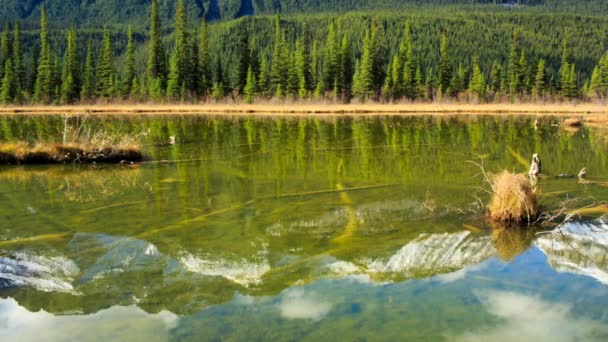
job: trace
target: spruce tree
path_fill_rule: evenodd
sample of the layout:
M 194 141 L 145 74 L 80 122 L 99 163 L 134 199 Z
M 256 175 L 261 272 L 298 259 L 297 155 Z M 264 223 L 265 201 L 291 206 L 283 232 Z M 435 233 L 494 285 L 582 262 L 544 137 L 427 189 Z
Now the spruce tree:
M 530 92 L 532 86 L 531 81 L 527 58 L 526 54 L 524 49 L 522 49 L 519 61 L 518 63 L 520 74 L 518 93 L 522 95 L 528 95 Z
M 246 102 L 251 104 L 252 102 L 253 104 L 257 91 L 257 87 L 256 78 L 255 74 L 251 65 L 250 65 L 248 69 L 247 76 L 246 84 L 244 88 L 244 97 Z
M 67 48 L 65 53 L 63 70 L 62 73 L 61 102 L 66 103 L 71 103 L 78 99 L 80 92 L 80 68 L 78 59 L 76 31 L 73 29 L 69 29 L 67 37 Z
M 169 67 L 169 72 L 167 82 L 167 92 L 166 90 L 167 97 L 173 100 L 177 100 L 180 96 L 180 91 L 181 85 L 180 87 L 179 72 L 179 57 L 177 51 L 178 50 L 174 50 L 171 56 Z
M 602 86 L 602 81 L 600 67 L 596 66 L 593 71 L 590 83 L 590 88 L 591 96 L 601 99 L 603 99 L 605 95 L 604 90 Z
M 519 31 L 516 29 L 513 33 L 511 47 L 509 55 L 507 73 L 508 71 L 508 78 L 509 93 L 512 97 L 518 94 L 521 88 L 521 71 L 518 58 L 519 58 Z
M 93 50 L 92 41 L 89 37 L 87 48 L 82 86 L 81 93 L 81 99 L 85 100 L 89 100 L 94 96 L 95 92 L 95 76 L 93 54 Z
M 184 0 L 178 0 L 175 18 L 175 45 L 174 52 L 177 59 L 177 70 L 173 70 L 177 76 L 177 81 L 179 88 L 183 87 L 186 82 L 186 72 L 188 68 L 187 32 L 186 31 L 186 12 Z M 169 66 L 173 69 L 173 63 Z
M 249 39 L 247 29 L 244 24 L 242 25 L 239 32 L 238 45 L 238 52 L 239 54 L 237 70 L 237 88 L 239 93 L 243 93 L 244 88 L 247 82 L 247 76 L 248 70 L 250 65 L 251 53 L 249 45 Z
M 546 64 L 544 59 L 540 59 L 538 63 L 536 68 L 536 72 L 534 80 L 533 94 L 537 99 L 543 97 L 545 93 L 546 86 L 545 73 Z
M 280 85 L 283 90 L 286 83 L 287 70 L 288 66 L 286 60 L 288 56 L 284 55 L 285 49 L 285 37 L 280 25 L 280 16 L 277 14 L 275 21 L 275 31 L 273 43 L 274 44 L 271 64 L 270 77 L 270 82 L 271 92 L 276 92 L 278 86 Z
M 21 32 L 19 27 L 19 23 L 17 21 L 14 26 L 13 43 L 13 66 L 15 82 L 16 95 L 17 101 L 21 101 L 22 97 L 22 93 L 26 90 L 26 78 L 23 59 L 22 44 Z
M 12 54 L 12 42 L 10 33 L 10 29 L 8 23 L 7 23 L 0 37 L 0 79 L 4 78 L 5 66 L 6 62 L 11 58 Z
M 160 37 L 161 23 L 158 11 L 158 0 L 152 0 L 150 22 L 150 36 L 148 56 L 148 64 L 147 71 L 149 80 L 159 79 L 163 80 L 165 76 L 165 52 Z
M 257 84 L 258 86 L 258 94 L 263 95 L 261 96 L 267 95 L 268 91 L 269 83 L 270 82 L 267 58 L 263 57 L 262 55 L 260 67 L 260 71 Z
M 494 95 L 501 92 L 502 87 L 501 87 L 503 71 L 501 64 L 497 61 L 494 61 L 491 68 L 489 84 L 491 93 Z
M 325 54 L 324 59 L 323 82 L 325 90 L 332 89 L 334 85 L 336 80 L 339 67 L 339 54 L 338 41 L 335 22 L 331 22 L 328 29 L 328 34 L 326 38 Z
M 48 24 L 45 6 L 43 6 L 41 10 L 41 14 L 40 47 L 40 55 L 38 61 L 34 94 L 34 101 L 37 102 L 48 103 L 51 99 L 53 92 L 53 64 L 50 47 L 48 40 Z
M 447 39 L 447 35 L 445 31 L 442 34 L 440 50 L 440 63 L 439 68 L 440 74 L 439 78 L 441 91 L 445 94 L 448 90 L 452 79 L 451 65 L 449 55 Z
M 207 94 L 209 91 L 213 82 L 212 78 L 210 62 L 209 43 L 207 22 L 205 18 L 202 19 L 201 28 L 199 34 L 199 41 L 198 46 L 199 50 L 198 54 L 199 60 L 198 64 L 200 81 L 199 87 L 202 94 Z
M 570 82 L 571 60 L 571 54 L 569 46 L 570 35 L 568 30 L 566 29 L 564 33 L 562 44 L 562 54 L 559 74 L 560 78 L 560 87 L 563 96 L 570 97 L 570 91 L 568 82 Z
M 98 95 L 105 98 L 109 98 L 113 96 L 115 91 L 114 76 L 114 60 L 109 29 L 105 29 L 103 35 L 103 41 L 96 70 L 97 92 Z
M 405 36 L 404 37 L 405 53 L 403 63 L 402 88 L 403 86 L 404 95 L 408 97 L 412 101 L 415 97 L 415 75 L 417 67 L 416 64 L 413 51 L 413 47 L 412 30 L 409 21 L 406 24 Z
M 13 65 L 9 56 L 5 64 L 4 70 L 5 70 L 3 79 L 2 80 L 2 85 L 0 89 L 0 103 L 5 105 L 10 104 L 13 102 L 16 95 L 16 90 L 14 74 L 13 69 Z
M 486 83 L 484 74 L 481 70 L 479 64 L 479 58 L 475 56 L 473 64 L 473 70 L 469 86 L 469 92 L 477 96 L 480 100 L 484 98 L 486 89 Z
M 348 39 L 346 35 L 344 35 L 342 41 L 340 55 L 340 72 L 341 76 L 340 78 L 342 83 L 341 86 L 342 92 L 341 96 L 343 101 L 348 102 L 350 99 L 352 91 L 353 75 L 353 69 L 352 54 L 350 44 Z
M 135 55 L 135 51 L 133 39 L 133 31 L 131 26 L 128 26 L 127 39 L 126 58 L 125 65 L 124 86 L 125 94 L 131 94 L 131 89 L 134 80 L 136 76 Z

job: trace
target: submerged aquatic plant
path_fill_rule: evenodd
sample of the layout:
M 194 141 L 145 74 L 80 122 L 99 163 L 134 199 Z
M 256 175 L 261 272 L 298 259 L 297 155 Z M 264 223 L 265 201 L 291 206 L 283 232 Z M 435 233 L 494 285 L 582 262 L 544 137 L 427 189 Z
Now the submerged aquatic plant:
M 528 178 L 522 174 L 517 174 L 505 171 L 497 175 L 491 177 L 492 191 L 492 198 L 488 207 L 489 215 L 492 220 L 496 222 L 520 224 L 524 222 L 530 224 L 538 217 L 540 211 L 536 196 Z

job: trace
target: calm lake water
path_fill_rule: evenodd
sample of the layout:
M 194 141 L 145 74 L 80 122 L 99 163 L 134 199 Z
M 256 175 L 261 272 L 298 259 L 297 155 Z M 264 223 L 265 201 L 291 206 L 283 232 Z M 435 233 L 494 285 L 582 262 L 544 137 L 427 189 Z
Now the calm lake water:
M 93 340 L 162 341 L 170 340 L 303 341 L 345 340 L 350 341 L 438 340 L 489 341 L 606 341 L 608 337 L 608 220 L 595 216 L 580 218 L 552 230 L 546 227 L 507 230 L 487 224 L 479 204 L 488 200 L 479 168 L 469 162 L 483 158 L 487 171 L 512 170 L 525 173 L 530 155 L 540 153 L 546 175 L 536 186 L 543 206 L 556 209 L 562 201 L 578 198 L 577 208 L 608 198 L 608 132 L 592 128 L 569 131 L 560 128 L 558 118 L 543 118 L 535 131 L 534 118 L 492 117 L 241 118 L 198 116 L 72 118 L 73 123 L 86 130 L 138 135 L 143 139 L 149 162 L 130 166 L 0 166 L 0 341 Z M 59 139 L 63 125 L 62 117 L 0 117 L 0 141 Z M 575 174 L 586 166 L 592 183 L 582 185 L 574 178 L 551 177 L 562 173 Z M 175 146 L 166 146 L 171 136 L 178 138 Z

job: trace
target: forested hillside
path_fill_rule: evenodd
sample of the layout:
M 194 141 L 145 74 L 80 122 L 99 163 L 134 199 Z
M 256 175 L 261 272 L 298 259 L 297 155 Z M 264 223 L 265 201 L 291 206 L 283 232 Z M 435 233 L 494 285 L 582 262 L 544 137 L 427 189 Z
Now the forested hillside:
M 200 0 L 151 0 L 152 5 L 140 22 L 125 20 L 119 25 L 91 24 L 89 28 L 59 24 L 62 15 L 49 10 L 37 23 L 3 20 L 0 51 L 0 101 L 4 103 L 72 103 L 80 101 L 202 101 L 243 98 L 248 101 L 273 98 L 348 102 L 353 99 L 383 101 L 403 100 L 430 101 L 446 99 L 490 101 L 515 100 L 603 99 L 608 94 L 608 57 L 603 58 L 608 48 L 608 17 L 545 10 L 554 4 L 569 4 L 568 0 L 534 1 L 515 10 L 503 5 L 438 5 L 457 2 L 436 0 L 430 6 L 413 1 L 387 1 L 383 5 L 411 3 L 413 7 L 406 11 L 366 10 L 340 14 L 333 13 L 269 15 L 255 15 L 233 20 L 205 21 Z M 115 10 L 121 13 L 130 6 L 147 6 L 148 1 L 130 0 Z M 336 0 L 322 3 L 339 3 L 356 7 L 371 0 L 361 2 Z M 250 8 L 261 8 L 265 0 L 259 0 Z M 587 5 L 602 8 L 600 2 L 588 1 Z M 313 1 L 293 2 L 302 8 Z M 29 10 L 38 11 L 35 0 Z M 105 1 L 86 3 L 101 6 Z M 292 2 L 277 1 L 282 7 Z
M 285 14 L 313 14 L 321 12 L 341 12 L 357 10 L 410 10 L 424 7 L 467 6 L 469 10 L 481 11 L 486 9 L 511 11 L 536 9 L 547 12 L 602 14 L 608 13 L 608 2 L 601 0 L 322 0 L 193 0 L 188 3 L 188 12 L 191 18 L 206 15 L 208 20 L 228 20 L 247 15 L 256 15 L 280 13 Z M 38 23 L 40 15 L 40 8 L 44 5 L 48 14 L 50 26 L 75 25 L 79 27 L 120 26 L 131 25 L 138 29 L 146 26 L 151 0 L 0 0 L 0 21 L 11 20 L 19 20 L 25 23 Z M 160 0 L 159 5 L 160 18 L 166 21 L 174 16 L 177 0 Z

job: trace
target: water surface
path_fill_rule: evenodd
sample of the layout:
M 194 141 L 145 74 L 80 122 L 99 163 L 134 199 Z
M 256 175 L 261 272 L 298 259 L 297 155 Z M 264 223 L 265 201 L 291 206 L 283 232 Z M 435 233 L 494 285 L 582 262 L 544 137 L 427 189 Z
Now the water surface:
M 579 218 L 556 229 L 546 227 L 506 230 L 486 223 L 481 203 L 488 201 L 479 167 L 469 162 L 482 160 L 489 173 L 507 169 L 524 173 L 531 154 L 540 153 L 546 175 L 536 187 L 544 207 L 555 208 L 563 201 L 577 198 L 580 207 L 604 200 L 608 194 L 608 142 L 605 131 L 588 127 L 573 132 L 561 129 L 557 118 L 543 118 L 537 130 L 533 118 L 493 117 L 339 117 L 279 118 L 184 116 L 113 117 L 71 119 L 85 130 L 137 135 L 143 139 L 149 162 L 137 165 L 0 166 L 0 337 L 4 340 L 303 340 L 318 341 L 337 337 L 343 340 L 549 340 L 554 341 L 607 340 L 608 331 L 608 222 L 597 216 Z M 28 117 L 0 117 L 0 141 L 60 139 L 64 121 L 60 116 Z M 581 184 L 576 179 L 552 177 L 561 173 L 575 174 L 587 166 L 591 183 Z M 166 145 L 173 135 L 178 144 Z

